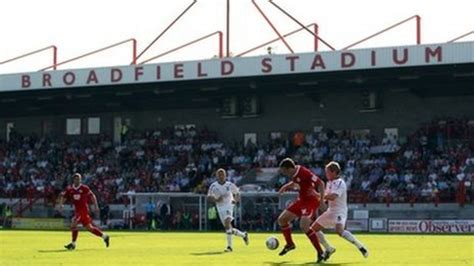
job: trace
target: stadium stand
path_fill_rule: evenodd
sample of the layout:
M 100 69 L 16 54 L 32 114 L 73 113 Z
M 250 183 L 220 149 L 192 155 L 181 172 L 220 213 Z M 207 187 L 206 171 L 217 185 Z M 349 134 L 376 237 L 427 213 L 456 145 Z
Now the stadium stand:
M 42 138 L 32 135 L 26 136 L 13 132 L 10 141 L 0 143 L 0 197 L 13 198 L 28 194 L 28 198 L 42 197 L 54 205 L 57 196 L 67 183 L 67 173 L 83 172 L 85 182 L 97 191 L 101 201 L 109 203 L 123 203 L 124 199 L 118 193 L 130 191 L 141 192 L 190 192 L 204 193 L 213 178 L 213 171 L 223 165 L 227 166 L 231 180 L 242 185 L 248 181 L 247 176 L 259 169 L 276 167 L 279 160 L 286 156 L 292 156 L 300 163 L 310 166 L 315 173 L 324 176 L 323 165 L 329 160 L 336 160 L 342 163 L 350 192 L 350 201 L 355 203 L 370 202 L 458 202 L 473 201 L 470 190 L 474 175 L 474 162 L 473 129 L 466 119 L 443 119 L 421 126 L 416 132 L 404 139 L 393 136 L 355 136 L 348 131 L 336 132 L 328 129 L 304 135 L 304 140 L 296 146 L 291 139 L 270 138 L 264 145 L 255 145 L 250 142 L 245 146 L 241 143 L 225 143 L 213 132 L 207 129 L 177 129 L 169 128 L 143 132 L 129 131 L 121 143 L 115 145 L 107 135 L 100 135 L 94 138 L 61 140 L 53 137 Z M 258 190 L 273 191 L 286 181 L 284 177 L 274 176 L 271 186 L 262 184 L 256 186 Z

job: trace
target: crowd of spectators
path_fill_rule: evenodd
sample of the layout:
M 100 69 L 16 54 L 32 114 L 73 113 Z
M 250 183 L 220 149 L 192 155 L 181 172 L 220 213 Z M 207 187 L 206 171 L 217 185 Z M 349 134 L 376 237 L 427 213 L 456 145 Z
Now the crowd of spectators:
M 315 134 L 307 135 L 305 143 L 296 150 L 294 157 L 298 161 L 311 166 L 313 171 L 320 176 L 324 176 L 324 163 L 330 160 L 339 161 L 342 167 L 345 179 L 349 189 L 351 201 L 382 202 L 388 201 L 395 202 L 412 202 L 455 201 L 464 194 L 469 197 L 471 193 L 466 193 L 466 188 L 470 187 L 472 193 L 474 177 L 474 126 L 469 126 L 468 121 L 451 119 L 446 121 L 434 121 L 422 127 L 402 141 L 395 135 L 386 134 L 382 139 L 373 136 L 363 135 L 356 136 L 344 131 L 337 134 L 329 130 Z M 283 178 L 277 185 L 277 187 L 287 180 Z
M 198 132 L 193 128 L 182 130 L 167 129 L 144 132 L 130 132 L 120 144 L 115 144 L 106 135 L 101 135 L 94 138 L 69 140 L 59 140 L 55 138 L 40 138 L 36 136 L 24 136 L 13 132 L 8 143 L 4 142 L 0 143 L 0 197 L 20 197 L 37 193 L 55 196 L 67 185 L 70 174 L 76 172 L 82 173 L 84 183 L 88 184 L 100 197 L 105 202 L 113 203 L 122 200 L 118 193 L 131 191 L 144 192 L 154 191 L 181 192 L 200 190 L 207 186 L 208 180 L 216 166 L 228 163 L 235 159 L 224 144 L 218 141 L 215 134 L 204 129 Z M 230 177 L 237 182 L 241 178 L 239 170 L 229 169 Z
M 83 182 L 91 186 L 102 202 L 119 203 L 125 199 L 118 194 L 131 191 L 142 192 L 190 192 L 205 193 L 213 180 L 212 173 L 218 167 L 224 166 L 228 169 L 229 179 L 238 184 L 249 169 L 276 167 L 281 157 L 292 156 L 299 163 L 309 166 L 317 175 L 324 176 L 324 164 L 331 159 L 341 163 L 352 200 L 385 201 L 389 196 L 392 201 L 429 201 L 436 197 L 442 200 L 453 200 L 459 191 L 471 186 L 474 175 L 474 151 L 472 129 L 467 120 L 436 121 L 423 127 L 401 141 L 395 133 L 379 137 L 346 131 L 336 132 L 325 128 L 317 133 L 304 134 L 299 132 L 291 137 L 271 136 L 263 146 L 251 143 L 225 143 L 218 138 L 217 134 L 207 129 L 185 128 L 171 128 L 142 132 L 129 131 L 120 144 L 113 143 L 108 136 L 102 135 L 86 139 L 41 138 L 33 135 L 26 136 L 13 132 L 9 142 L 0 142 L 0 197 L 21 197 L 41 194 L 53 201 L 61 190 L 67 185 L 70 174 L 76 172 L 83 173 Z M 276 177 L 275 189 L 287 180 L 283 177 Z

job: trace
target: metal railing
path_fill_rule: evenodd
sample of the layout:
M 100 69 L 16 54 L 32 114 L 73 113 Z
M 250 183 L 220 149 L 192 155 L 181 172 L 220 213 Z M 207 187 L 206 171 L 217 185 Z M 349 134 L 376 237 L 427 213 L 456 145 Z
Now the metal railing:
M 57 58 L 57 48 L 55 45 L 52 45 L 45 47 L 22 55 L 9 59 L 0 62 L 0 65 L 9 63 L 35 54 L 52 49 L 53 51 L 53 64 L 54 68 L 52 69 L 56 70 Z
M 73 58 L 60 62 L 39 70 L 40 71 L 45 71 L 49 69 L 53 69 L 56 70 L 58 66 L 60 66 L 71 62 L 76 61 L 85 57 L 96 54 L 127 43 L 132 42 L 132 64 L 136 64 L 137 41 L 133 38 L 131 38 L 113 44 L 93 51 L 89 52 Z
M 258 11 L 270 26 L 273 30 L 278 36 L 279 38 L 285 45 L 291 53 L 294 53 L 293 49 L 290 46 L 286 41 L 284 37 L 276 28 L 270 20 L 261 9 L 256 2 L 256 0 L 252 0 L 253 5 L 255 6 Z
M 448 43 L 452 43 L 468 36 L 472 34 L 474 34 L 474 30 L 469 32 L 468 32 L 457 37 L 447 42 Z
M 136 56 L 135 60 L 137 60 L 152 46 L 177 22 L 182 16 L 190 10 L 192 6 L 197 3 L 197 0 L 193 0 L 193 2 L 185 8 L 185 10 L 178 15 L 178 17 L 173 20 L 155 39 L 142 51 Z M 132 62 L 131 64 L 136 64 Z
M 236 55 L 236 57 L 240 57 L 254 51 L 266 46 L 279 40 L 280 40 L 280 38 L 276 38 L 257 46 L 240 53 Z M 283 37 L 287 37 L 295 34 L 305 29 L 306 28 L 302 27 L 298 29 L 282 35 Z M 305 27 L 315 27 L 313 28 L 316 35 L 317 37 L 318 30 L 318 26 L 316 23 L 313 23 L 309 24 Z M 318 39 L 316 36 L 314 39 L 314 51 L 318 51 Z
M 335 48 L 326 41 L 324 39 L 320 38 L 319 34 L 317 31 L 313 32 L 308 28 L 310 27 L 305 27 L 303 23 L 302 23 L 293 16 L 290 14 L 280 6 L 276 4 L 273 0 L 269 0 L 270 3 L 274 6 L 280 11 L 287 16 L 296 23 L 308 32 L 313 35 L 316 39 L 317 40 L 319 40 L 332 50 L 336 50 Z M 316 41 L 315 46 L 317 49 L 317 43 Z
M 415 15 L 408 18 L 390 26 L 371 35 L 347 46 L 343 48 L 342 49 L 342 50 L 346 50 L 375 37 L 390 30 L 403 24 L 414 19 L 416 19 L 416 44 L 421 44 L 421 18 L 419 15 Z
M 152 57 L 139 63 L 140 65 L 143 64 L 147 63 L 161 57 L 182 49 L 196 43 L 211 37 L 215 35 L 218 35 L 218 43 L 219 41 L 218 48 L 218 54 L 219 58 L 223 58 L 223 34 L 220 30 L 215 32 L 211 33 L 184 44 L 172 49 L 155 56 Z

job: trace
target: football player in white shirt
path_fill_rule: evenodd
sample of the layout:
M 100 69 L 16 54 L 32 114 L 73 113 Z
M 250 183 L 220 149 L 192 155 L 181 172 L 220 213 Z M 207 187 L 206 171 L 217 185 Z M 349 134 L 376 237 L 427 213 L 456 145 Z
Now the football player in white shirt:
M 227 248 L 224 250 L 227 252 L 232 252 L 232 235 L 240 236 L 244 241 L 247 246 L 249 242 L 248 233 L 246 232 L 242 232 L 236 228 L 232 227 L 234 205 L 238 202 L 240 198 L 239 191 L 236 185 L 231 182 L 226 180 L 228 175 L 224 169 L 221 168 L 216 171 L 217 181 L 211 184 L 208 192 L 207 197 L 211 202 L 215 202 L 218 212 L 219 216 L 224 227 L 226 231 L 227 239 Z
M 345 182 L 340 175 L 341 169 L 337 162 L 333 161 L 326 165 L 325 170 L 326 177 L 328 178 L 324 199 L 328 202 L 328 209 L 322 215 L 321 214 L 311 226 L 314 231 L 317 232 L 320 242 L 325 248 L 325 261 L 335 252 L 335 249 L 329 244 L 321 230 L 325 228 L 334 228 L 337 234 L 357 247 L 364 257 L 368 257 L 369 254 L 367 248 L 350 232 L 345 229 L 348 209 L 347 206 L 347 190 Z

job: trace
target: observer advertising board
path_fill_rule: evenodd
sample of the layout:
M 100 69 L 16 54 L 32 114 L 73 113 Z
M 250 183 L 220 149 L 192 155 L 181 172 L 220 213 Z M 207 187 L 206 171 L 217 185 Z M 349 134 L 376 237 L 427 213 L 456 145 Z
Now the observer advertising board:
M 346 224 L 348 230 L 355 232 L 367 232 L 368 230 L 368 219 L 355 219 L 351 220 L 348 220 Z
M 64 229 L 65 227 L 64 219 L 60 218 L 13 218 L 12 221 L 12 228 L 23 229 Z
M 450 234 L 454 233 L 469 234 L 474 234 L 474 220 L 389 220 L 388 231 L 394 233 L 429 233 Z

